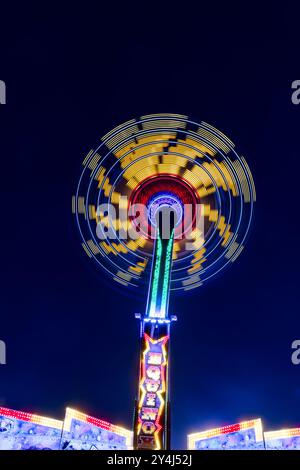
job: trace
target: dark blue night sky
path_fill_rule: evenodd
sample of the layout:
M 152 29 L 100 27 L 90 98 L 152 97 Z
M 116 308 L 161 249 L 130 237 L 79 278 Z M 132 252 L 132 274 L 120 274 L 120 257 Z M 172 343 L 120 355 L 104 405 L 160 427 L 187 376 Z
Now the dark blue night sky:
M 291 82 L 300 78 L 299 53 L 299 11 L 287 4 L 279 9 L 272 4 L 255 9 L 242 2 L 239 7 L 209 7 L 203 2 L 155 7 L 152 3 L 138 7 L 114 4 L 104 8 L 101 2 L 59 7 L 34 6 L 29 2 L 18 10 L 1 12 L 0 77 L 7 84 L 7 105 L 0 108 L 1 196 L 0 303 L 1 313 L 0 338 L 7 343 L 7 365 L 0 367 L 0 405 L 62 418 L 66 404 L 128 428 L 132 424 L 138 354 L 138 323 L 134 318 L 134 312 L 143 310 L 146 302 L 118 289 L 99 272 L 83 253 L 71 212 L 71 197 L 75 190 L 83 156 L 98 143 L 102 135 L 122 122 L 145 114 L 166 112 L 186 114 L 197 121 L 203 120 L 220 129 L 236 143 L 238 151 L 246 157 L 255 179 L 257 194 L 254 222 L 246 249 L 230 270 L 192 294 L 171 298 L 170 311 L 178 316 L 172 335 L 172 443 L 174 448 L 185 448 L 187 433 L 252 417 L 262 417 L 266 429 L 300 426 L 300 367 L 291 364 L 291 342 L 300 338 L 299 303 L 299 211 L 300 165 L 299 142 L 300 107 L 291 103 Z

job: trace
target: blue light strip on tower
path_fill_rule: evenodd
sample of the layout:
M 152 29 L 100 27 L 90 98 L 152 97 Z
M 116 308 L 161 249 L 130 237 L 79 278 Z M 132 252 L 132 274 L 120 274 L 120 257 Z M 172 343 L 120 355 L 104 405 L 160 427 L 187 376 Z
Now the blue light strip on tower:
M 157 240 L 155 250 L 155 254 L 154 261 L 155 263 L 154 268 L 154 272 L 152 282 L 150 286 L 151 290 L 151 296 L 149 317 L 154 318 L 158 317 L 157 312 L 157 299 L 159 283 L 160 273 L 161 269 L 162 247 L 162 242 L 159 233 L 159 231 L 157 231 Z
M 174 228 L 168 240 L 163 240 L 158 229 L 157 232 L 157 238 L 154 253 L 152 274 L 149 289 L 150 308 L 146 314 L 146 318 L 157 319 L 167 319 L 169 294 L 170 277 L 172 262 L 172 258 L 174 239 Z
M 168 242 L 166 253 L 165 265 L 163 277 L 163 285 L 160 310 L 161 315 L 160 316 L 161 318 L 165 318 L 166 316 L 168 304 L 169 296 L 170 275 L 171 273 L 171 265 L 173 250 L 174 234 L 174 230 L 173 228 L 171 236 Z

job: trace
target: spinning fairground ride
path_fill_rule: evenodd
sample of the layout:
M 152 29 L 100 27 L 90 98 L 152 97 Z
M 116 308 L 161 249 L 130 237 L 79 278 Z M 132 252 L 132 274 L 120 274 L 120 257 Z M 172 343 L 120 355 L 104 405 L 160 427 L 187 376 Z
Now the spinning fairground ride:
M 83 169 L 72 204 L 85 253 L 107 274 L 122 286 L 141 292 L 143 284 L 148 286 L 148 294 L 144 312 L 136 315 L 140 320 L 140 362 L 134 424 L 134 449 L 170 449 L 169 350 L 171 322 L 177 318 L 169 313 L 169 295 L 175 291 L 187 292 L 200 286 L 235 261 L 243 249 L 252 218 L 255 190 L 253 179 L 246 160 L 238 154 L 232 141 L 221 132 L 205 122 L 197 123 L 183 115 L 171 114 L 154 114 L 131 120 L 120 125 L 106 134 L 97 148 L 89 152 L 83 162 Z

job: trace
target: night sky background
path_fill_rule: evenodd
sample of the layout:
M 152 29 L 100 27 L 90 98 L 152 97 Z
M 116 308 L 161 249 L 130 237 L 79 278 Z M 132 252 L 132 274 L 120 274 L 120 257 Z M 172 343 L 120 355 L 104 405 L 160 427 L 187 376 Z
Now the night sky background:
M 71 197 L 75 190 L 84 155 L 99 142 L 101 136 L 120 123 L 141 115 L 164 112 L 185 114 L 199 122 L 203 120 L 220 129 L 234 141 L 239 152 L 246 157 L 256 182 L 257 198 L 253 227 L 245 250 L 230 270 L 194 292 L 171 298 L 170 311 L 179 317 L 172 330 L 172 448 L 186 448 L 186 433 L 261 416 L 266 429 L 300 426 L 300 367 L 291 364 L 291 341 L 300 338 L 299 303 L 299 201 L 300 165 L 299 142 L 300 107 L 291 103 L 291 82 L 300 78 L 299 51 L 299 7 L 291 4 L 250 7 L 244 2 L 234 7 L 229 4 L 208 6 L 201 1 L 156 5 L 152 2 L 140 2 L 139 7 L 111 2 L 104 7 L 101 2 L 38 7 L 30 2 L 10 10 L 1 6 L 0 59 L 0 78 L 7 84 L 7 105 L 0 108 L 1 202 L 0 263 L 0 338 L 7 344 L 7 365 L 0 366 L 0 405 L 62 419 L 67 405 L 117 424 L 132 426 L 138 355 L 138 324 L 133 312 L 143 311 L 146 302 L 119 289 L 100 272 L 84 254 L 71 212 Z

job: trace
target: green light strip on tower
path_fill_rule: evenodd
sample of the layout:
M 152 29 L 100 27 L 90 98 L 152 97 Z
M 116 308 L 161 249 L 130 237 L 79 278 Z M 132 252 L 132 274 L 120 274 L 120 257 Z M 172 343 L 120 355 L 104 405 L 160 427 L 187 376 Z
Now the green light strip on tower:
M 162 249 L 162 244 L 160 236 L 158 231 L 157 236 L 157 242 L 156 240 L 157 246 L 155 252 L 156 262 L 155 262 L 153 279 L 152 284 L 150 307 L 149 317 L 150 317 L 154 318 L 158 316 L 156 312 L 156 308 L 158 289 L 161 263 Z
M 170 272 L 171 270 L 171 263 L 173 251 L 173 244 L 174 230 L 173 230 L 169 241 L 167 246 L 164 272 L 163 283 L 162 295 L 161 299 L 160 316 L 161 318 L 165 318 L 167 309 L 168 296 L 169 292 Z

